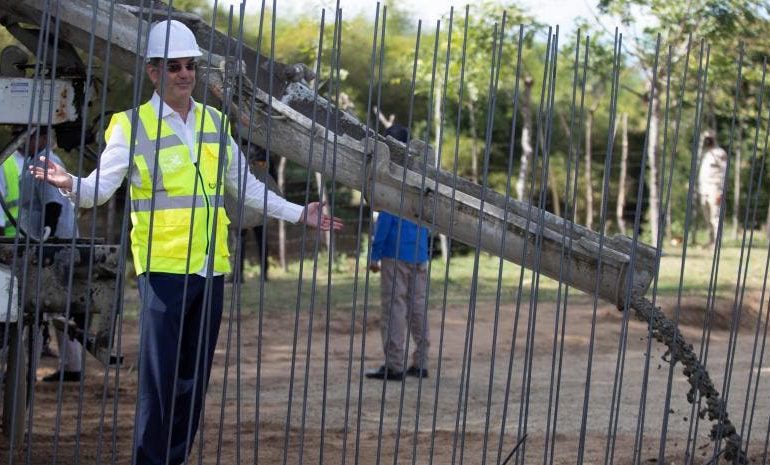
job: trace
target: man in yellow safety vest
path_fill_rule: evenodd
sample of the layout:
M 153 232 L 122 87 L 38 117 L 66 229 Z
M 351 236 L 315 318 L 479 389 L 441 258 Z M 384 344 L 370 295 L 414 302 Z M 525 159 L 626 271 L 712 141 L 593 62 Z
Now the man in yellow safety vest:
M 222 313 L 225 274 L 230 271 L 227 231 L 228 219 L 224 209 L 223 191 L 237 192 L 240 173 L 248 172 L 245 159 L 230 135 L 220 133 L 225 124 L 219 111 L 195 101 L 191 96 L 196 82 L 197 57 L 202 55 L 192 31 L 178 20 L 155 23 L 150 29 L 146 55 L 146 72 L 155 89 L 152 99 L 136 108 L 114 115 L 105 135 L 107 144 L 100 158 L 100 168 L 84 178 L 73 177 L 57 164 L 49 162 L 46 168 L 32 169 L 36 177 L 57 186 L 81 207 L 87 208 L 108 201 L 127 175 L 130 181 L 131 217 L 131 247 L 141 301 L 138 410 L 134 432 L 134 459 L 137 464 L 178 464 L 184 461 L 192 446 L 207 385 Z M 245 204 L 261 210 L 267 195 L 267 216 L 329 230 L 342 228 L 341 220 L 322 214 L 322 204 L 314 202 L 304 207 L 291 203 L 271 192 L 253 176 L 248 176 L 245 187 Z

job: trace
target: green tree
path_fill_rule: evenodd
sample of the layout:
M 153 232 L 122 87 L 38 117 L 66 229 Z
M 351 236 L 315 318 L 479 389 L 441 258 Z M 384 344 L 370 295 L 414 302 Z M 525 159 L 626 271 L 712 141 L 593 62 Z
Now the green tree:
M 659 188 L 662 174 L 658 173 L 661 137 L 660 130 L 663 114 L 661 99 L 664 95 L 666 59 L 659 59 L 657 70 L 654 69 L 654 44 L 659 33 L 665 47 L 670 45 L 672 66 L 679 68 L 685 56 L 688 38 L 703 39 L 711 45 L 710 82 L 708 98 L 710 104 L 709 126 L 715 126 L 723 135 L 730 130 L 726 122 L 732 112 L 732 101 L 738 45 L 741 41 L 754 42 L 755 31 L 767 29 L 767 20 L 757 12 L 767 11 L 767 2 L 760 0 L 695 0 L 687 2 L 674 2 L 658 0 L 600 0 L 599 9 L 610 17 L 618 19 L 632 30 L 641 29 L 641 33 L 627 41 L 628 51 L 637 62 L 647 82 L 648 97 L 652 99 L 647 151 L 649 205 L 648 218 L 653 245 L 657 244 L 660 213 L 660 201 Z M 653 82 L 653 74 L 659 75 L 657 81 Z

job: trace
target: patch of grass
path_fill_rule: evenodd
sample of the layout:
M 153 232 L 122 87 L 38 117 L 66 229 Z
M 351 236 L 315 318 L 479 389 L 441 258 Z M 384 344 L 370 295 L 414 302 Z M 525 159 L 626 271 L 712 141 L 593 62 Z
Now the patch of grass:
M 335 311 L 350 312 L 355 305 L 360 312 L 364 305 L 379 306 L 380 298 L 380 274 L 367 273 L 365 260 L 360 260 L 357 275 L 355 257 L 347 257 L 332 265 L 332 274 L 328 273 L 328 262 L 324 256 L 315 263 L 307 259 L 301 268 L 299 263 L 292 263 L 286 271 L 271 267 L 269 280 L 264 287 L 264 306 L 267 311 L 295 311 L 299 304 L 301 310 L 308 310 L 312 305 L 317 309 L 324 309 L 328 306 Z M 451 259 L 449 276 L 445 286 L 445 267 L 441 260 L 433 260 L 430 271 L 430 306 L 441 306 L 445 290 L 447 305 L 468 305 L 474 266 L 474 256 L 462 256 Z M 498 273 L 498 259 L 483 253 L 478 263 L 477 297 L 479 302 L 494 302 L 497 291 Z M 247 266 L 245 272 L 245 284 L 242 294 L 243 313 L 258 311 L 260 296 L 258 267 Z M 518 266 L 505 262 L 503 268 L 501 295 L 503 301 L 512 301 L 518 282 Z M 298 291 L 301 297 L 298 304 Z
M 757 245 L 741 250 L 740 244 L 730 244 L 723 246 L 717 264 L 713 259 L 713 249 L 709 247 L 688 247 L 685 260 L 682 284 L 682 295 L 706 297 L 711 282 L 712 271 L 718 264 L 718 273 L 716 277 L 717 297 L 733 298 L 738 281 L 739 271 L 739 263 L 742 263 L 740 274 L 742 287 L 744 278 L 746 292 L 756 292 L 761 291 L 765 270 L 765 264 L 767 257 L 767 244 L 762 241 Z M 671 247 L 665 250 L 665 255 L 661 261 L 658 286 L 658 294 L 664 296 L 676 296 L 680 285 L 680 277 L 682 266 L 682 255 L 683 249 L 679 247 Z
M 256 314 L 262 304 L 266 312 L 294 312 L 298 306 L 303 313 L 313 308 L 318 311 L 351 312 L 355 306 L 357 312 L 362 312 L 365 304 L 372 310 L 380 307 L 380 274 L 366 273 L 366 259 L 360 259 L 357 274 L 355 257 L 341 257 L 329 267 L 328 258 L 321 253 L 317 262 L 307 259 L 302 263 L 292 262 L 285 272 L 275 263 L 270 269 L 270 279 L 261 287 L 258 265 L 246 264 L 240 300 L 242 314 Z M 451 306 L 468 306 L 471 298 L 474 269 L 477 276 L 475 295 L 477 304 L 495 304 L 499 289 L 501 305 L 515 305 L 520 278 L 521 267 L 510 262 L 503 262 L 501 279 L 498 278 L 500 259 L 482 252 L 476 266 L 474 254 L 452 257 L 446 282 L 446 268 L 440 259 L 434 259 L 431 264 L 429 305 L 433 308 L 441 307 L 446 291 L 446 305 Z M 682 289 L 683 296 L 707 297 L 712 265 L 712 248 L 688 247 Z M 733 299 L 741 253 L 740 245 L 728 245 L 722 248 L 717 281 L 717 297 Z M 682 255 L 682 247 L 669 247 L 661 260 L 657 294 L 662 297 L 675 297 L 678 293 Z M 761 291 L 768 246 L 761 244 L 743 251 L 743 264 L 750 257 L 746 281 L 746 292 L 755 293 Z M 556 301 L 559 283 L 541 275 L 537 292 L 539 301 Z M 134 288 L 127 290 L 125 308 L 127 317 L 135 317 L 138 297 Z M 532 271 L 525 270 L 522 285 L 522 305 L 527 305 L 531 291 Z M 232 288 L 229 284 L 226 288 L 226 312 L 232 296 Z M 570 296 L 585 295 L 572 289 Z

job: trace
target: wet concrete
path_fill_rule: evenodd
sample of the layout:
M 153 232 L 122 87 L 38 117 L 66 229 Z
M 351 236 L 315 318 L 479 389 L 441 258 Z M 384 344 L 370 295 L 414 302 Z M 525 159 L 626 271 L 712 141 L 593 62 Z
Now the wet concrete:
M 653 305 L 646 297 L 636 296 L 632 298 L 631 306 L 640 320 L 648 322 L 652 329 L 652 337 L 668 346 L 671 364 L 681 363 L 683 367 L 683 372 L 691 386 L 686 399 L 692 404 L 705 397 L 706 406 L 697 413 L 702 419 L 708 417 L 709 421 L 713 422 L 710 435 L 712 441 L 717 442 L 725 440 L 723 455 L 725 459 L 737 464 L 744 464 L 748 463 L 746 456 L 741 446 L 742 442 L 741 438 L 729 417 L 725 403 L 716 388 L 708 372 L 695 353 L 691 344 L 687 343 L 677 328 L 676 324 L 663 313 L 660 308 Z

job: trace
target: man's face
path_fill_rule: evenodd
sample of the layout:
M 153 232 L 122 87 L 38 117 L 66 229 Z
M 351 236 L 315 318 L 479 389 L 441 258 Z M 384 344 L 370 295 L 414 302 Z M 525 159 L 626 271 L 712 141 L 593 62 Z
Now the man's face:
M 163 60 L 157 60 L 147 65 L 147 72 L 156 89 L 161 93 L 160 85 L 162 79 L 163 89 L 162 89 L 164 100 L 171 102 L 183 102 L 190 99 L 196 82 L 196 73 L 197 63 L 194 58 L 175 58 L 173 59 L 168 59 L 164 66 Z M 161 79 L 163 72 L 165 72 L 165 78 Z

